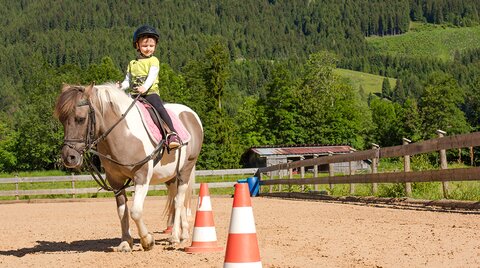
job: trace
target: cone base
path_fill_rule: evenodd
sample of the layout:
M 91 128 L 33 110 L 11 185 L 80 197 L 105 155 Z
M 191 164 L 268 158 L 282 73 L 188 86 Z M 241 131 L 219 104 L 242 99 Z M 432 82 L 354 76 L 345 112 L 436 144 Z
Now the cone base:
M 221 247 L 207 247 L 189 246 L 191 247 L 186 247 L 185 250 L 186 253 L 195 253 L 212 252 L 216 252 L 223 251 L 223 248 Z
M 167 227 L 166 229 L 161 232 L 161 233 L 166 234 L 171 234 L 172 232 L 173 227 Z

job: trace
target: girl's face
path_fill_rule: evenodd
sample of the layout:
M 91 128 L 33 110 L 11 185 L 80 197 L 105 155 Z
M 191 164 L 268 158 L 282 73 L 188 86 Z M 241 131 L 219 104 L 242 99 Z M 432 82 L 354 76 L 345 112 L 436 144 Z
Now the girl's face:
M 156 41 L 154 38 L 148 37 L 143 37 L 139 39 L 137 43 L 137 48 L 140 52 L 142 54 L 147 57 L 148 57 L 152 56 L 155 51 L 156 47 Z

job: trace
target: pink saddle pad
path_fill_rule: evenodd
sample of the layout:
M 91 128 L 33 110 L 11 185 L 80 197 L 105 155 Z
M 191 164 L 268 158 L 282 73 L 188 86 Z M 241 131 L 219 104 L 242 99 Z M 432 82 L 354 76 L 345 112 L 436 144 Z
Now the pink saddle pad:
M 146 105 L 149 105 L 143 103 L 137 102 L 136 104 L 137 108 L 141 114 L 143 123 L 147 131 L 154 142 L 159 143 L 163 138 L 161 132 L 154 122 L 150 114 L 147 110 Z M 187 143 L 191 138 L 190 134 L 186 129 L 183 124 L 175 113 L 167 108 L 166 109 L 172 121 L 174 127 L 179 137 L 183 143 Z

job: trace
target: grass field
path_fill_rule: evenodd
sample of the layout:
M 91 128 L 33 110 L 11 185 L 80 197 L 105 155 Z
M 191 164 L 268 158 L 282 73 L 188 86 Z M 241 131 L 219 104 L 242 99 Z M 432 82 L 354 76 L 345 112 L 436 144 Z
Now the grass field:
M 366 38 L 368 44 L 381 54 L 400 55 L 433 58 L 437 58 L 446 61 L 453 60 L 455 51 L 462 51 L 476 48 L 480 48 L 480 26 L 456 28 L 443 25 L 428 24 L 416 22 L 412 22 L 410 26 L 410 31 L 405 34 L 385 37 L 374 36 Z M 357 90 L 362 86 L 366 94 L 372 93 L 381 92 L 382 85 L 384 77 L 361 72 L 337 68 L 334 73 L 348 80 L 351 85 Z M 389 78 L 391 87 L 395 87 L 397 79 Z
M 359 90 L 361 85 L 363 87 L 365 94 L 373 93 L 377 92 L 381 92 L 382 86 L 383 81 L 385 77 L 366 73 L 338 68 L 334 69 L 334 73 L 346 79 L 355 89 Z M 391 88 L 394 88 L 396 84 L 396 79 L 392 78 L 389 78 Z
M 455 51 L 462 51 L 480 47 L 480 26 L 455 28 L 442 25 L 437 25 L 418 23 L 411 23 L 410 31 L 401 35 L 380 37 L 376 36 L 368 37 L 366 42 L 381 54 L 393 54 L 417 57 L 438 58 L 446 61 L 453 60 Z

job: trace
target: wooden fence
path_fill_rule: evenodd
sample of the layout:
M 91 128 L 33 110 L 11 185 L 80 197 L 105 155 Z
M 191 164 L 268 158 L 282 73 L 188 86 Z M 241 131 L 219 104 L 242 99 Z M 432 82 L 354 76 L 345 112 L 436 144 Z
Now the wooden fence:
M 368 150 L 352 152 L 348 154 L 326 156 L 310 159 L 280 164 L 263 168 L 259 168 L 255 176 L 259 177 L 262 186 L 269 186 L 272 194 L 274 185 L 278 185 L 278 191 L 282 192 L 282 185 L 314 185 L 316 191 L 319 184 L 329 184 L 331 188 L 335 184 L 350 184 L 350 193 L 353 194 L 355 184 L 360 183 L 372 183 L 372 193 L 376 195 L 377 187 L 377 183 L 405 183 L 405 188 L 407 196 L 411 196 L 411 182 L 442 182 L 444 198 L 448 198 L 448 181 L 467 181 L 480 180 L 480 167 L 475 167 L 456 169 L 447 169 L 446 154 L 446 150 L 461 148 L 469 148 L 473 153 L 473 147 L 480 146 L 480 132 L 451 136 L 444 136 L 445 132 L 438 130 L 437 133 L 439 137 L 434 139 L 413 143 L 404 138 L 404 145 L 381 148 L 377 145 L 373 144 L 373 148 Z M 333 163 L 340 163 L 358 161 L 364 160 L 370 160 L 371 164 L 371 172 L 367 174 L 355 174 L 355 170 L 350 169 L 349 175 L 336 176 L 330 171 L 328 177 L 318 177 L 318 165 L 330 165 Z M 416 171 L 414 172 L 410 171 L 410 156 L 425 153 L 436 152 L 440 152 L 441 170 Z M 404 161 L 404 169 L 402 172 L 383 173 L 377 173 L 377 166 L 380 158 L 391 158 L 393 157 L 403 157 Z M 305 178 L 304 168 L 314 166 L 314 173 L 313 178 Z M 289 170 L 289 178 L 274 179 L 282 170 Z M 292 178 L 292 169 L 301 168 L 301 178 Z
M 336 184 L 350 184 L 350 194 L 354 193 L 355 184 L 362 183 L 372 183 L 372 193 L 376 195 L 377 183 L 404 183 L 407 196 L 411 196 L 411 182 L 442 182 L 443 196 L 448 199 L 448 181 L 473 181 L 480 180 L 480 167 L 475 167 L 456 169 L 447 169 L 446 156 L 446 150 L 461 148 L 468 148 L 472 151 L 474 146 L 480 146 L 480 132 L 451 136 L 444 136 L 445 132 L 438 131 L 439 138 L 413 143 L 404 138 L 404 145 L 381 148 L 376 145 L 371 149 L 363 151 L 355 151 L 348 154 L 333 155 L 298 161 L 260 168 L 220 170 L 202 170 L 196 171 L 196 176 L 215 176 L 244 175 L 248 177 L 254 174 L 259 178 L 262 187 L 269 186 L 272 194 L 274 185 L 278 185 L 278 191 L 282 192 L 282 185 L 313 185 L 317 191 L 317 185 L 328 184 L 332 187 Z M 105 191 L 98 188 L 77 188 L 74 183 L 81 181 L 94 181 L 90 175 L 72 175 L 70 176 L 44 177 L 20 177 L 0 179 L 0 184 L 15 184 L 15 190 L 0 191 L 0 196 L 15 196 L 18 200 L 19 196 L 44 195 L 58 195 L 62 194 L 71 195 L 96 193 Z M 349 174 L 337 176 L 332 172 L 333 168 L 330 169 L 328 177 L 318 177 L 318 166 L 339 163 L 359 161 L 369 160 L 371 164 L 371 174 L 355 174 L 355 170 L 350 167 Z M 410 156 L 429 152 L 440 152 L 441 170 L 415 171 L 410 171 Z M 404 172 L 377 173 L 377 166 L 380 158 L 391 158 L 394 157 L 404 157 Z M 37 183 L 40 182 L 70 182 L 72 187 L 63 189 L 47 189 L 25 190 L 20 189 L 21 183 Z M 209 183 L 209 188 L 224 188 L 233 187 L 236 181 Z M 289 170 L 289 179 L 279 178 L 273 178 L 282 170 Z M 313 178 L 305 178 L 305 167 L 313 167 L 314 173 Z M 301 178 L 293 179 L 292 170 L 297 168 L 301 170 Z M 166 190 L 165 185 L 151 185 L 149 190 Z M 132 191 L 134 187 L 129 187 L 126 191 Z M 199 189 L 199 184 L 195 184 L 194 188 Z
M 105 193 L 106 191 L 98 187 L 86 188 L 79 188 L 75 186 L 76 182 L 85 181 L 95 181 L 90 175 L 73 175 L 68 176 L 38 177 L 26 177 L 4 178 L 0 178 L 0 184 L 15 184 L 15 190 L 8 190 L 0 191 L 0 196 L 15 196 L 17 200 L 21 196 L 62 195 L 71 195 L 74 197 L 79 194 L 91 194 L 100 192 Z M 196 171 L 196 177 L 215 176 L 220 176 L 222 177 L 232 175 L 241 175 L 250 176 L 256 172 L 257 168 L 252 168 L 248 169 L 237 169 L 215 170 L 200 170 Z M 71 182 L 71 188 L 55 189 L 43 189 L 27 190 L 21 189 L 21 185 L 27 183 L 45 183 L 48 182 Z M 224 188 L 233 187 L 236 181 L 229 181 L 227 182 L 221 182 L 209 183 L 209 188 Z M 166 190 L 165 184 L 159 185 L 150 185 L 149 190 Z M 195 190 L 199 188 L 199 185 L 197 182 L 194 186 Z M 133 191 L 133 187 L 128 187 L 126 191 Z

